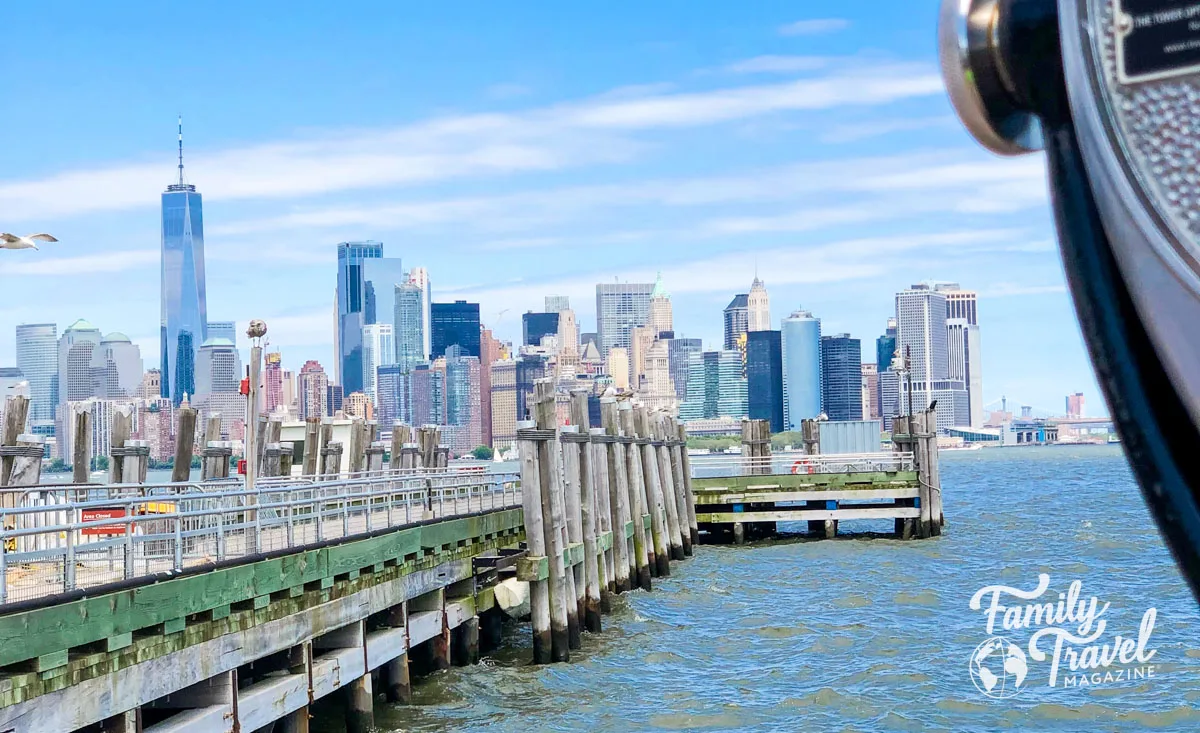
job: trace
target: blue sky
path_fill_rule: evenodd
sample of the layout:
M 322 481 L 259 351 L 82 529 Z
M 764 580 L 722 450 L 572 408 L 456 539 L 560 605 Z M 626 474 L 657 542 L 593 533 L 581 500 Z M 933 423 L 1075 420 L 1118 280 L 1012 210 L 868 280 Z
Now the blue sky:
M 934 38 L 936 1 L 835 3 L 613 2 L 584 9 L 572 3 L 4 3 L 0 24 L 24 49 L 0 60 L 0 91 L 9 112 L 0 131 L 0 231 L 55 233 L 62 243 L 0 256 L 0 363 L 14 362 L 13 324 L 88 318 L 104 331 L 122 330 L 141 344 L 147 367 L 157 363 L 159 195 L 175 174 L 175 118 L 184 115 L 188 180 L 204 194 L 210 320 L 265 318 L 288 366 L 314 357 L 331 368 L 336 241 L 369 238 L 384 241 L 386 253 L 431 272 L 435 300 L 479 299 L 484 320 L 503 338 L 519 337 L 521 312 L 540 309 L 544 294 L 568 294 L 585 330 L 593 330 L 595 282 L 649 280 L 660 270 L 673 296 L 677 331 L 719 345 L 722 307 L 759 272 L 770 292 L 774 322 L 801 306 L 822 318 L 824 332 L 859 336 L 869 361 L 899 288 L 923 280 L 954 280 L 979 291 L 986 394 L 1061 412 L 1064 394 L 1080 390 L 1103 411 L 1057 260 L 1041 158 L 996 159 L 976 147 L 955 121 L 937 74 Z

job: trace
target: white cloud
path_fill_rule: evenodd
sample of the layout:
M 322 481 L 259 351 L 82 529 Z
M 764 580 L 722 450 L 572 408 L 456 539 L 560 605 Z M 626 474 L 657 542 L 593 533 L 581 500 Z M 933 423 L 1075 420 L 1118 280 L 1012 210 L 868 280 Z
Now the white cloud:
M 802 56 L 762 55 L 726 65 L 725 70 L 734 73 L 788 73 L 804 71 L 812 71 L 825 68 L 831 63 L 831 59 L 822 57 Z
M 16 257 L 10 252 L 0 253 L 5 259 L 0 261 L 0 275 L 47 276 L 61 276 L 90 275 L 98 273 L 111 273 L 159 266 L 160 254 L 157 249 L 144 249 L 110 252 L 101 254 L 70 257 L 45 257 L 45 251 L 35 252 L 31 250 L 19 260 L 11 262 L 5 261 L 10 257 Z
M 509 114 L 481 114 L 439 118 L 396 128 L 327 134 L 317 139 L 267 144 L 191 155 L 187 173 L 210 201 L 262 198 L 294 199 L 317 194 L 506 174 L 552 171 L 628 161 L 644 147 L 631 133 L 659 129 L 707 126 L 781 112 L 885 104 L 896 100 L 942 93 L 942 84 L 936 70 L 923 64 L 892 64 L 835 70 L 825 76 L 782 83 L 734 87 L 687 93 L 618 94 Z M 165 161 L 61 172 L 41 179 L 0 181 L 0 220 L 23 221 L 100 211 L 153 206 L 168 176 Z
M 1041 295 L 1048 294 L 1059 294 L 1067 292 L 1065 283 L 1035 285 L 1035 284 L 1011 282 L 1000 282 L 978 289 L 978 295 L 982 298 L 994 298 Z
M 784 36 L 796 36 L 826 34 L 846 29 L 850 26 L 850 20 L 839 18 L 826 18 L 822 19 L 810 19 L 797 21 L 781 26 L 777 31 Z
M 937 128 L 944 129 L 959 129 L 960 123 L 952 116 L 933 117 L 906 119 L 883 119 L 862 123 L 840 124 L 830 128 L 821 134 L 820 140 L 826 143 L 837 144 L 854 142 L 864 139 L 893 133 Z

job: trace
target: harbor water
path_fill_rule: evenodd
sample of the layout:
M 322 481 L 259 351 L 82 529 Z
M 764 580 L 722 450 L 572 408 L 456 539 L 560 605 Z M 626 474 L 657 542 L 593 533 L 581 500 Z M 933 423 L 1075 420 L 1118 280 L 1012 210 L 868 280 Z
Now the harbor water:
M 510 626 L 505 647 L 474 666 L 436 674 L 417 683 L 410 707 L 377 702 L 377 723 L 383 731 L 616 731 L 639 730 L 772 731 L 805 729 L 838 731 L 1191 730 L 1200 725 L 1198 610 L 1149 516 L 1118 445 L 984 450 L 942 453 L 942 480 L 947 527 L 941 538 L 901 543 L 882 534 L 891 527 L 869 522 L 844 524 L 839 540 L 786 539 L 749 546 L 704 546 L 688 562 L 676 563 L 669 579 L 656 579 L 653 592 L 621 595 L 602 635 L 588 635 L 569 664 L 531 667 L 529 626 Z M 1031 630 L 987 632 L 985 614 L 968 606 L 977 590 L 996 583 L 1032 591 L 1042 573 L 1050 576 L 1050 591 L 1040 599 L 1053 601 L 1077 579 L 1084 599 L 1097 596 L 1107 627 L 1095 643 L 1136 637 L 1146 609 L 1156 608 L 1155 626 L 1143 653 L 1154 651 L 1141 675 L 1128 679 L 1067 685 L 1065 659 L 1055 687 L 1048 685 L 1050 662 L 1029 659 L 1027 676 L 1015 697 L 994 700 L 980 692 L 969 668 L 974 652 L 989 636 L 1005 636 L 1024 648 Z M 345 730 L 336 703 L 330 701 L 313 721 L 316 732 Z

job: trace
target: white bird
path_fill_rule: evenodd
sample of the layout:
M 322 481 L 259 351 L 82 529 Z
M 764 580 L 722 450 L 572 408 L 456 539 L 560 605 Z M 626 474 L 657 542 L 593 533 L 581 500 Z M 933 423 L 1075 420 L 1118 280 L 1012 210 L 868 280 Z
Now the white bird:
M 5 249 L 39 249 L 35 243 L 36 241 L 49 242 L 57 242 L 57 238 L 45 233 L 41 233 L 33 234 L 21 237 L 8 233 L 0 233 L 0 248 Z

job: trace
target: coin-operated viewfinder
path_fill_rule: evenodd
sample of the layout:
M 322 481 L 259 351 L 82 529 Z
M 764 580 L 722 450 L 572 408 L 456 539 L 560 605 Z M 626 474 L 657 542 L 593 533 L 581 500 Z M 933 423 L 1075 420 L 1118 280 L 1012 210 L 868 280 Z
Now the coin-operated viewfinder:
M 979 143 L 998 155 L 1046 153 L 1050 191 L 1065 269 L 1097 375 L 1145 496 L 1195 591 L 1200 577 L 1200 429 L 1200 179 L 1200 4 L 1188 0 L 944 0 L 938 33 L 941 65 L 950 98 L 962 122 Z

